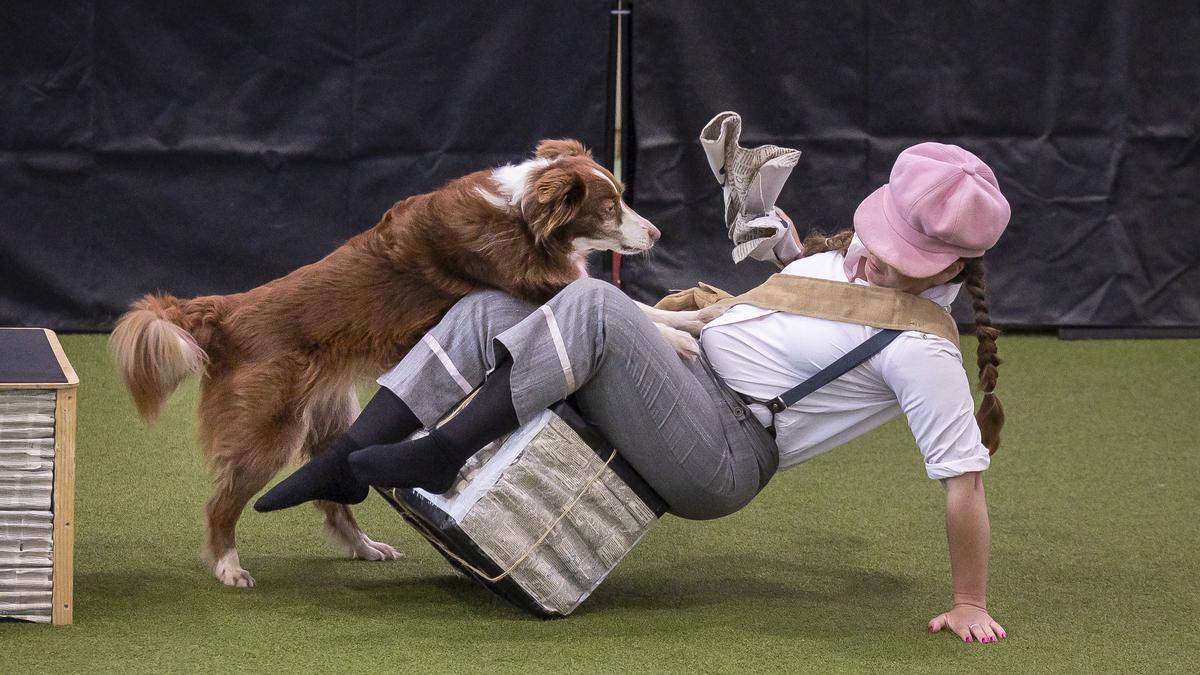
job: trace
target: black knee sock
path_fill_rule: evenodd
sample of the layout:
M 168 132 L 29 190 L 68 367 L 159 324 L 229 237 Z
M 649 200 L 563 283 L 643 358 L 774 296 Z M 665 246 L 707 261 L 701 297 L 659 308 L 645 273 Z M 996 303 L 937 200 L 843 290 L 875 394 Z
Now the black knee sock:
M 486 444 L 514 430 L 519 426 L 511 395 L 511 360 L 506 360 L 492 372 L 473 399 L 454 417 L 442 426 L 432 430 L 428 436 L 400 443 L 375 445 L 352 453 L 349 462 L 356 476 L 365 483 L 390 487 L 420 487 L 440 495 L 450 488 L 463 464 Z
M 354 476 L 348 463 L 350 453 L 365 446 L 396 441 L 405 437 L 420 427 L 420 422 L 408 407 L 388 389 L 381 388 L 346 432 L 335 438 L 327 448 L 256 501 L 254 508 L 258 511 L 272 511 L 293 506 L 310 500 L 319 499 L 349 504 L 359 503 L 366 498 L 369 486 Z

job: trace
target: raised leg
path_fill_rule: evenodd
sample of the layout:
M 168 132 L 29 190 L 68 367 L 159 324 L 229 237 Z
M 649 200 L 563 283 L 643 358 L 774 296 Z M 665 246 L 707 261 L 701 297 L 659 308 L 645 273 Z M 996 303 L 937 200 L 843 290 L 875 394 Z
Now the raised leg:
M 457 302 L 447 313 L 396 366 L 379 378 L 379 383 L 393 392 L 407 405 L 425 427 L 431 427 L 473 390 L 483 382 L 487 373 L 497 365 L 492 347 L 494 338 L 523 320 L 537 308 L 496 289 L 472 292 Z
M 442 319 L 394 368 L 380 378 L 382 387 L 351 427 L 349 423 L 357 409 L 354 401 L 342 405 L 340 398 L 313 411 L 313 428 L 305 444 L 310 450 L 332 446 L 273 488 L 255 503 L 258 511 L 274 511 L 315 499 L 341 503 L 356 503 L 367 497 L 367 475 L 356 476 L 347 461 L 350 454 L 367 446 L 397 443 L 421 426 L 430 427 L 479 384 L 495 365 L 491 339 L 528 316 L 533 307 L 497 290 L 483 290 L 469 294 L 453 306 Z M 376 559 L 377 554 L 388 560 L 392 551 L 367 539 L 363 543 L 348 511 L 327 506 L 331 529 L 361 557 Z
M 721 392 L 720 385 L 698 360 L 682 361 L 659 331 L 667 327 L 654 324 L 622 292 L 601 280 L 580 279 L 508 330 L 496 335 L 493 359 L 509 354 L 513 357 L 489 376 L 477 395 L 456 418 L 424 438 L 393 445 L 377 445 L 352 453 L 349 460 L 355 474 L 384 485 L 419 486 L 439 493 L 470 454 L 484 443 L 574 393 L 582 412 L 621 449 L 624 456 L 670 505 L 674 514 L 689 518 L 712 518 L 730 514 L 752 499 L 775 471 L 778 453 L 765 431 L 753 420 L 746 423 L 744 405 Z M 452 359 L 458 349 L 443 349 L 447 361 L 471 363 L 471 359 Z
M 646 313 L 619 290 L 601 281 L 585 278 L 569 285 L 530 317 L 496 338 L 514 358 L 511 378 L 512 402 L 519 421 L 527 421 L 546 407 L 574 393 L 581 413 L 621 450 L 624 457 L 670 505 L 675 515 L 697 519 L 719 517 L 733 512 L 752 499 L 775 471 L 778 451 L 757 422 L 746 422 L 743 404 L 724 395 L 719 384 L 698 360 L 681 360 Z

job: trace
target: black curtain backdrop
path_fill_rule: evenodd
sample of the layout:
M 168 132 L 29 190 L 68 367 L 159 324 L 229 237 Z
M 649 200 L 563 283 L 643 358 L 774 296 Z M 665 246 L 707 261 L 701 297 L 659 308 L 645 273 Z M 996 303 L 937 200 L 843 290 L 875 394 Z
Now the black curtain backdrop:
M 722 222 L 720 193 L 696 140 L 703 123 L 722 110 L 738 110 L 746 123 L 743 144 L 778 143 L 805 152 L 779 202 L 798 223 L 829 230 L 850 226 L 856 204 L 887 178 L 893 160 L 903 148 L 926 139 L 955 143 L 972 150 L 992 166 L 1013 208 L 1012 225 L 988 257 L 992 318 L 1010 326 L 1200 326 L 1200 3 L 954 1 L 929 3 L 788 1 L 731 3 L 718 0 L 655 0 L 637 2 L 633 16 L 633 109 L 636 126 L 636 207 L 663 230 L 663 239 L 648 258 L 627 259 L 622 266 L 626 290 L 644 300 L 702 279 L 737 293 L 759 283 L 775 268 L 751 261 L 733 267 Z
M 610 0 L 453 2 L 170 2 L 13 0 L 0 6 L 0 326 L 43 326 L 67 330 L 107 330 L 131 299 L 157 289 L 184 296 L 244 291 L 321 257 L 352 235 L 373 225 L 392 203 L 468 172 L 522 159 L 542 137 L 577 136 L 603 156 L 607 150 Z
M 476 169 L 519 159 L 542 137 L 576 136 L 608 156 L 612 0 L 509 2 L 157 3 L 17 0 L 0 6 L 0 325 L 46 326 L 62 330 L 106 330 L 132 298 L 157 289 L 185 296 L 243 291 L 315 260 L 374 222 L 395 201 Z M 702 279 L 736 292 L 762 281 L 774 268 L 751 261 L 734 268 L 720 218 L 721 199 L 695 137 L 711 115 L 730 108 L 744 114 L 747 144 L 775 142 L 805 151 L 780 202 L 800 224 L 828 230 L 848 226 L 857 202 L 886 179 L 891 163 L 903 147 L 927 139 L 958 143 L 976 152 L 995 169 L 1015 211 L 1010 229 L 989 257 L 993 317 L 1008 326 L 1199 326 L 1200 313 L 1200 3 L 1020 2 L 855 3 L 640 0 L 632 6 L 632 149 L 624 162 L 633 205 L 662 228 L 665 237 L 649 256 L 624 259 L 624 288 L 643 301 Z

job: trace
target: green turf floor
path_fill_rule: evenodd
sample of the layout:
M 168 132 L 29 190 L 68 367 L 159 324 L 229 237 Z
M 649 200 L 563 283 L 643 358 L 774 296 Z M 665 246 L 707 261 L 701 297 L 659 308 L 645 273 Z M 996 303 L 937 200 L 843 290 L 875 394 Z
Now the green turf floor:
M 63 343 L 82 380 L 79 401 L 75 624 L 69 628 L 0 622 L 0 671 L 12 673 L 238 671 L 282 673 L 398 671 L 895 672 L 1199 672 L 1200 464 L 1200 341 L 1061 342 L 1049 337 L 1005 337 L 1000 388 L 1010 417 L 1004 446 L 986 476 L 994 533 L 989 606 L 1011 637 L 997 645 L 971 645 L 923 631 L 928 618 L 948 608 L 949 580 L 939 484 L 925 479 L 919 454 L 903 422 L 896 421 L 848 446 L 777 477 L 756 502 L 735 516 L 705 524 L 665 518 L 572 618 L 554 621 L 532 619 L 459 576 L 375 496 L 358 510 L 369 534 L 404 549 L 408 557 L 393 563 L 342 560 L 322 538 L 315 510 L 303 508 L 265 516 L 248 511 L 238 530 L 242 561 L 259 582 L 253 590 L 225 588 L 212 579 L 197 557 L 209 481 L 194 440 L 195 381 L 178 393 L 155 430 L 143 429 L 106 359 L 103 336 L 64 336 Z

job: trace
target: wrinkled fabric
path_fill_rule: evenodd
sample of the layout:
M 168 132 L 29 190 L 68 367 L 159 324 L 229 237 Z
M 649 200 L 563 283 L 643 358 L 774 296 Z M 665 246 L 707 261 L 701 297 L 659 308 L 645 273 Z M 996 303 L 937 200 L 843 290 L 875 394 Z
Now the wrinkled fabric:
M 6 3 L 0 15 L 0 325 L 42 326 L 68 330 L 107 330 L 132 299 L 159 289 L 183 297 L 244 291 L 317 260 L 352 236 L 375 225 L 391 204 L 473 171 L 524 159 L 546 137 L 575 137 L 606 157 L 610 2 L 606 0 L 448 3 L 137 3 L 128 1 L 64 0 L 50 7 L 28 2 Z

